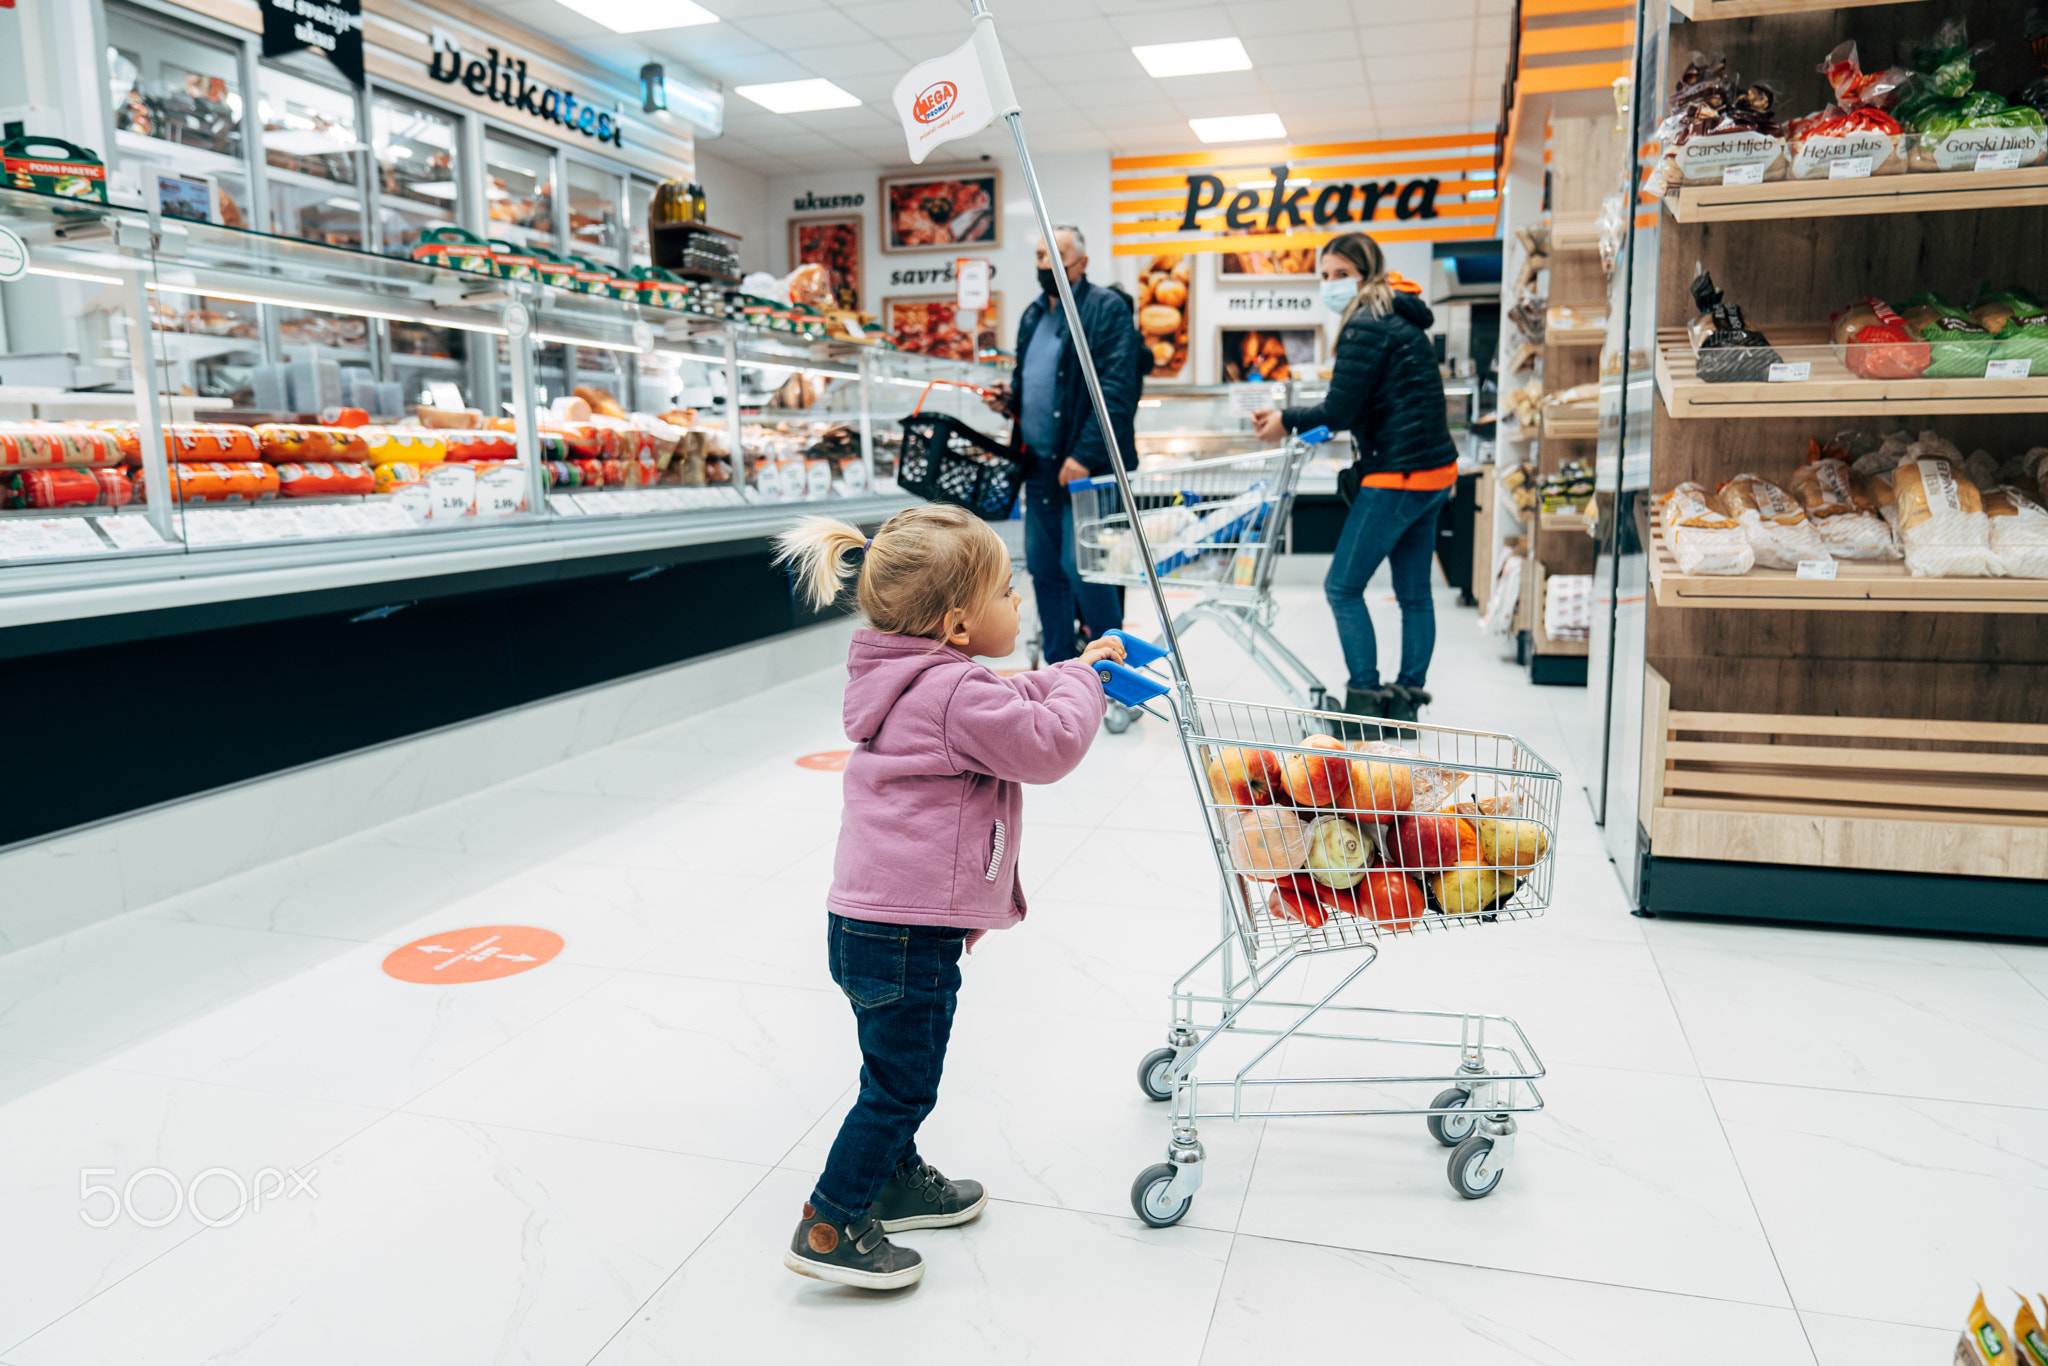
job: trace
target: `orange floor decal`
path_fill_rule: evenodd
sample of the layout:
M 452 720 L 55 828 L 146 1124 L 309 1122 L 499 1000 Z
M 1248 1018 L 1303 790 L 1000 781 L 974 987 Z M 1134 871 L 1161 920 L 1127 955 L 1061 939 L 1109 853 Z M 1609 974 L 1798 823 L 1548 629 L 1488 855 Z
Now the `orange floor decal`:
M 852 752 L 849 750 L 819 752 L 802 756 L 795 761 L 798 767 L 822 771 L 843 771 Z
M 540 966 L 555 957 L 565 945 L 561 936 L 544 929 L 526 926 L 500 925 L 452 930 L 417 940 L 389 953 L 382 965 L 386 975 L 405 982 L 425 984 L 462 984 L 502 978 Z

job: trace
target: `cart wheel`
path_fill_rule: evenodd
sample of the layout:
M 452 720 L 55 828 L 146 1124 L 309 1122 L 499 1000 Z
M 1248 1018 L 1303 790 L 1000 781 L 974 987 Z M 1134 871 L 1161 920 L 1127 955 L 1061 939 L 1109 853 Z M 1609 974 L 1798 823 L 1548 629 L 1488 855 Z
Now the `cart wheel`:
M 1173 1204 L 1165 1203 L 1177 1169 L 1170 1163 L 1160 1163 L 1142 1170 L 1133 1185 L 1131 1195 L 1134 1210 L 1148 1226 L 1159 1228 L 1174 1226 L 1183 1218 L 1191 1206 L 1192 1194 Z
M 1127 731 L 1138 715 L 1134 710 L 1114 701 L 1107 702 L 1104 718 L 1104 726 L 1111 734 L 1121 734 Z
M 1489 1165 L 1494 1143 L 1491 1139 L 1476 1133 L 1463 1140 L 1452 1152 L 1448 1166 L 1448 1177 L 1453 1188 L 1465 1199 L 1478 1199 L 1489 1195 L 1499 1183 L 1506 1168 Z
M 1154 1101 L 1168 1101 L 1172 1096 L 1171 1068 L 1176 1056 L 1176 1050 L 1171 1047 L 1162 1047 L 1147 1054 L 1141 1061 L 1137 1074 L 1140 1088 L 1148 1098 Z
M 1476 1120 L 1471 1114 L 1455 1115 L 1432 1115 L 1427 1117 L 1427 1126 L 1432 1137 L 1444 1147 L 1456 1147 L 1472 1134 Z M 1469 1094 L 1454 1086 L 1439 1095 L 1431 1102 L 1431 1109 L 1463 1107 L 1469 1103 Z

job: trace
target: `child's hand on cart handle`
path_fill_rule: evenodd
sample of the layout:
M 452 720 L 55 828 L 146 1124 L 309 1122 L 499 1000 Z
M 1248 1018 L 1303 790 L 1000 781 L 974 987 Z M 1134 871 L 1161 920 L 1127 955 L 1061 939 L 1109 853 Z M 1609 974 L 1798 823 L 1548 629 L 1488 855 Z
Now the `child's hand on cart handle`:
M 1123 642 L 1114 635 L 1107 635 L 1091 642 L 1080 655 L 1081 662 L 1092 669 L 1100 660 L 1109 659 L 1119 663 L 1125 662 L 1126 654 Z
M 1255 433 L 1260 441 L 1272 443 L 1276 443 L 1284 439 L 1286 435 L 1283 415 L 1276 410 L 1266 410 L 1251 414 Z

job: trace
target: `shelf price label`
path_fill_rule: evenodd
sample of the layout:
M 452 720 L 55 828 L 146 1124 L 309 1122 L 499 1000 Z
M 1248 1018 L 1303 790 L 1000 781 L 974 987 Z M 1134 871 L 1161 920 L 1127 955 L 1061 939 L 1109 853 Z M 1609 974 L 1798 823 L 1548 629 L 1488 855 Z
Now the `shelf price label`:
M 1761 185 L 1768 166 L 1759 162 L 1746 165 L 1730 166 L 1723 173 L 1722 185 L 1727 186 Z
M 1811 362 L 1801 361 L 1797 362 L 1772 364 L 1769 369 L 1768 383 L 1781 383 L 1807 381 L 1810 377 Z
M 1985 375 L 1986 379 L 2012 380 L 2029 378 L 2031 373 L 2031 358 L 2016 358 L 1988 361 Z
M 2026 163 L 2028 155 L 2027 149 L 2014 147 L 1977 152 L 1974 168 L 1975 172 L 2020 170 Z
M 1873 159 L 1868 156 L 1836 158 L 1830 161 L 1829 180 L 1869 178 L 1873 171 Z
M 1830 557 L 1817 560 L 1802 560 L 1797 564 L 1796 579 L 1807 580 L 1836 580 L 1838 573 L 1838 563 Z

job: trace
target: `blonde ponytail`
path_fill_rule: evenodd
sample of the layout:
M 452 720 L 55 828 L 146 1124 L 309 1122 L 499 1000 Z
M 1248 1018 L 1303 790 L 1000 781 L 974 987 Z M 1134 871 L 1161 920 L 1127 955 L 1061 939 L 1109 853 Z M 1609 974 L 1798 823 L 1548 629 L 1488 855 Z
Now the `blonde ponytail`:
M 822 611 L 838 598 L 849 571 L 847 555 L 867 547 L 856 574 L 859 608 L 874 630 L 942 640 L 947 617 L 955 609 L 975 610 L 1009 585 L 1009 553 L 1001 539 L 985 522 L 960 507 L 931 503 L 895 514 L 871 540 L 849 524 L 818 516 L 806 517 L 777 539 L 776 565 L 787 565 L 814 610 Z

